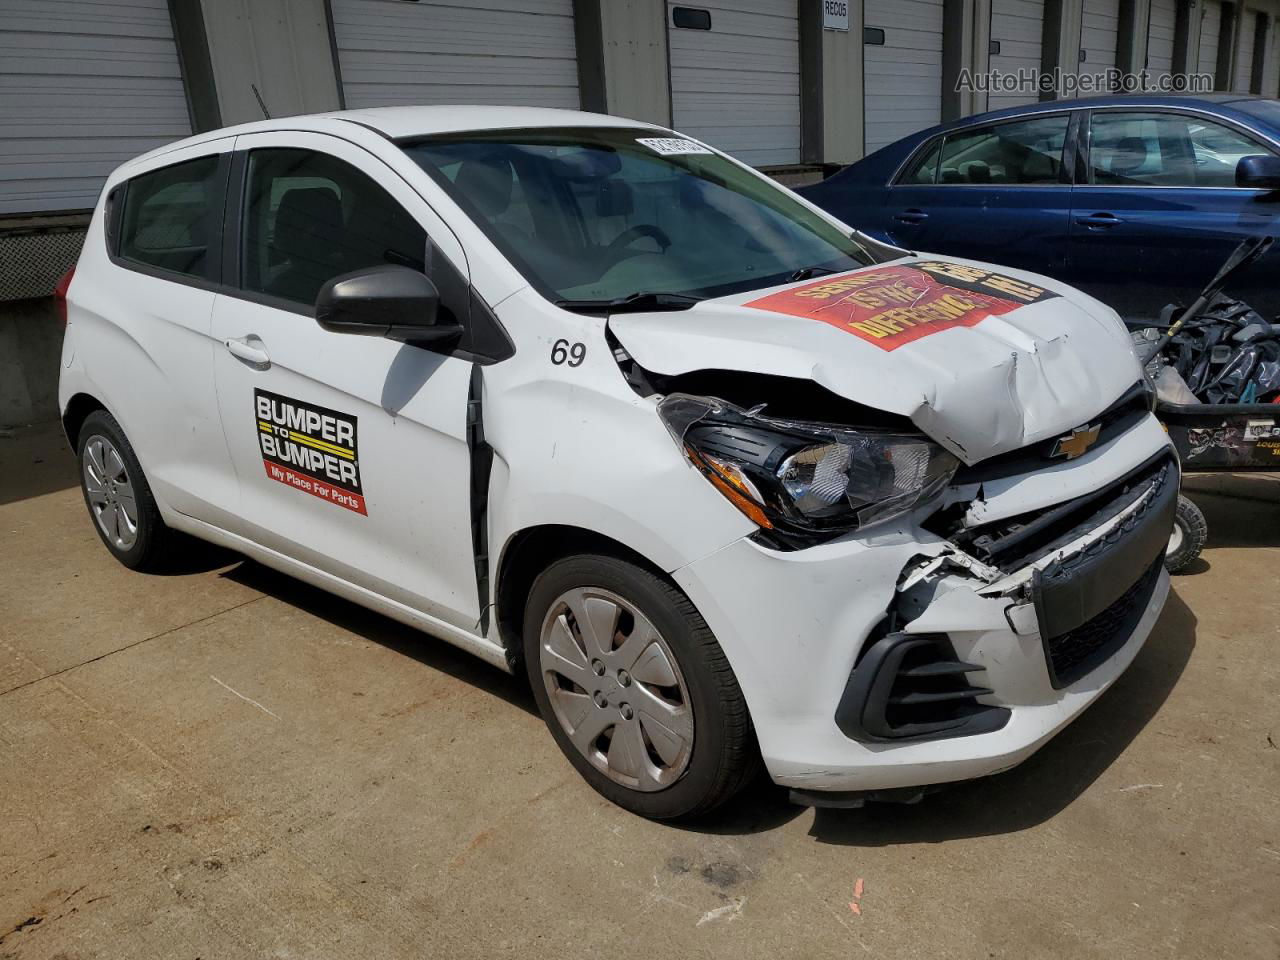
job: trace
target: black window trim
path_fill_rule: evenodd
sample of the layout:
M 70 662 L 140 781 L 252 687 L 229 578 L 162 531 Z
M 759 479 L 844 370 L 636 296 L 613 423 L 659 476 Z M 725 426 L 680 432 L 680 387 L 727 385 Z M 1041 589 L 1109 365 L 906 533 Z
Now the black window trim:
M 895 171 L 889 185 L 890 189 L 901 187 L 944 187 L 1017 188 L 1021 189 L 1070 186 L 1071 131 L 1074 109 L 1061 107 L 1028 114 L 981 121 L 945 130 L 925 140 L 914 149 L 908 157 Z M 1011 124 L 1051 118 L 1060 115 L 1069 119 L 1061 157 L 1058 182 L 1050 184 L 1043 183 L 1029 184 L 1012 183 L 1000 184 L 956 183 L 938 183 L 935 170 L 935 181 L 930 184 L 907 183 L 902 181 L 914 167 L 915 162 L 926 155 L 935 143 L 941 143 L 941 150 L 945 152 L 946 140 L 953 136 Z M 942 152 L 937 169 L 941 169 Z
M 229 151 L 217 151 L 182 158 L 173 162 L 142 171 L 117 184 L 108 195 L 106 209 L 106 243 L 108 258 L 115 265 L 133 272 L 215 293 L 222 292 L 225 243 L 222 238 L 225 228 L 227 185 L 232 155 Z M 207 257 L 213 279 L 199 277 L 135 260 L 120 254 L 121 232 L 124 209 L 130 184 L 136 179 L 207 158 L 215 155 L 219 159 L 214 175 L 215 188 L 214 195 L 222 194 L 223 202 L 222 218 L 214 216 L 215 231 L 209 238 Z
M 1229 186 L 1164 185 L 1144 184 L 1097 184 L 1091 182 L 1092 160 L 1092 118 L 1094 114 L 1110 113 L 1167 114 L 1189 118 L 1196 117 L 1228 128 L 1265 147 L 1272 155 L 1280 156 L 1280 145 L 1266 135 L 1232 118 L 1211 111 L 1182 106 L 1114 104 L 1083 109 L 1079 137 L 1079 149 L 1082 160 L 1076 185 L 1093 189 L 1164 190 L 1225 190 L 1256 194 L 1267 194 L 1269 190 L 1247 187 Z

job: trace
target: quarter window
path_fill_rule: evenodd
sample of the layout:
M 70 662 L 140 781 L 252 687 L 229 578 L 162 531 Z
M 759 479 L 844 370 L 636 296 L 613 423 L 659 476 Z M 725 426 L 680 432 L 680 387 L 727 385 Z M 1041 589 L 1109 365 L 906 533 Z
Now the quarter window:
M 1059 183 L 1064 145 L 1070 117 L 1062 114 L 962 131 L 947 136 L 942 150 L 937 183 L 944 184 L 1023 185 L 1055 185 Z
M 898 182 L 905 185 L 931 185 L 937 182 L 938 169 L 942 146 L 943 138 L 938 138 L 921 156 L 917 161 Z
M 1091 117 L 1090 175 L 1092 184 L 1103 185 L 1180 187 L 1235 187 L 1235 169 L 1240 159 L 1246 156 L 1268 154 L 1272 152 L 1248 137 L 1226 126 L 1194 116 L 1173 114 L 1108 113 L 1098 112 Z
M 215 280 L 210 250 L 216 250 L 220 226 L 213 213 L 221 215 L 223 194 L 218 155 L 211 155 L 140 175 L 130 180 L 126 186 L 117 253 L 122 258 L 144 265 L 199 279 Z
M 333 277 L 373 266 L 394 264 L 424 270 L 427 245 L 425 232 L 415 219 L 368 176 L 346 163 L 326 154 L 296 149 L 263 149 L 250 152 L 244 231 L 242 284 L 246 289 L 312 307 L 321 287 Z

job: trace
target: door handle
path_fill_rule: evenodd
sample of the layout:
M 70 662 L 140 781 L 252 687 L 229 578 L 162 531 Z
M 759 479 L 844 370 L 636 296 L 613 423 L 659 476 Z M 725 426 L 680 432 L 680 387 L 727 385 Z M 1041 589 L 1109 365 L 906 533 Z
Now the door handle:
M 893 217 L 896 221 L 907 224 L 917 224 L 929 219 L 929 214 L 921 210 L 912 208 L 900 212 Z
M 1075 217 L 1075 223 L 1078 225 L 1093 228 L 1108 228 L 1124 222 L 1122 219 L 1109 212 L 1101 212 L 1091 215 Z
M 224 341 L 224 345 L 233 356 L 255 369 L 264 370 L 270 368 L 270 358 L 266 350 L 261 346 L 262 342 L 257 336 L 252 334 L 242 338 L 233 338 Z

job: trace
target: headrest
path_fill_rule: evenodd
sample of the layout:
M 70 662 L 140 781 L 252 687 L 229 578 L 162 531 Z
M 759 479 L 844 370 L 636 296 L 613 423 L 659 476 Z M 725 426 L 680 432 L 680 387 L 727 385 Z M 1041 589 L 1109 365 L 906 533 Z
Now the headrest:
M 327 246 L 340 239 L 342 228 L 342 210 L 340 200 L 332 190 L 322 187 L 298 188 L 284 191 L 275 215 L 274 244 L 286 253 L 313 253 L 318 245 Z
M 1147 143 L 1144 138 L 1135 136 L 1121 139 L 1115 146 L 1109 171 L 1113 176 L 1122 177 L 1128 177 L 1142 169 L 1147 162 L 1149 153 Z

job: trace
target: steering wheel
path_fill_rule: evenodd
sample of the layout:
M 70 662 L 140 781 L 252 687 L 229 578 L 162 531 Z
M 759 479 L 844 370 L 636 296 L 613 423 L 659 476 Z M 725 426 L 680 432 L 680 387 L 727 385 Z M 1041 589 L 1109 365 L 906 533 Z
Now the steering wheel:
M 639 255 L 639 251 L 623 255 L 625 248 L 640 239 L 647 238 L 654 240 L 664 253 L 671 244 L 671 240 L 668 234 L 662 229 L 654 225 L 644 224 L 638 224 L 623 231 L 609 243 L 605 250 L 610 262 L 617 262 L 628 256 Z

